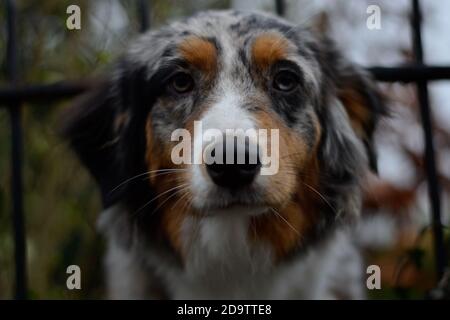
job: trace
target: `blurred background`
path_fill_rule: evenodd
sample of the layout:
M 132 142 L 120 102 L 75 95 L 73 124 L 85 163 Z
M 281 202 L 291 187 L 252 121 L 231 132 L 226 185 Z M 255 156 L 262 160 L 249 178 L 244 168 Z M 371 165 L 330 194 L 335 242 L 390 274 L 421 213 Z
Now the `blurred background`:
M 99 194 L 92 180 L 58 135 L 59 115 L 72 101 L 65 100 L 57 103 L 24 104 L 23 109 L 24 149 L 24 207 L 26 222 L 28 293 L 31 298 L 44 299 L 102 298 L 104 291 L 102 263 L 103 241 L 96 231 L 96 219 L 101 207 Z M 430 208 L 423 159 L 424 145 L 415 86 L 396 83 L 380 83 L 381 88 L 389 97 L 392 116 L 382 122 L 376 138 L 378 153 L 379 177 L 372 176 L 366 189 L 364 214 L 369 217 L 384 215 L 394 217 L 393 234 L 389 233 L 384 245 L 366 252 L 367 264 L 379 264 L 382 271 L 382 289 L 368 292 L 370 298 L 421 298 L 436 285 Z M 138 35 L 139 25 L 137 1 L 105 0 L 35 1 L 17 0 L 19 84 L 43 84 L 66 80 L 76 80 L 95 77 L 108 71 L 109 66 L 132 38 Z M 365 0 L 285 0 L 285 17 L 295 23 L 318 23 L 326 29 L 350 59 L 364 66 L 394 66 L 410 62 L 413 58 L 410 23 L 411 1 Z M 11 216 L 11 163 L 10 158 L 11 138 L 9 116 L 6 109 L 0 109 L 0 299 L 13 298 L 14 282 L 14 247 Z M 438 81 L 429 83 L 438 173 L 441 190 L 442 215 L 446 245 L 450 247 L 448 225 L 450 217 L 450 81 Z M 450 38 L 447 33 L 450 28 L 450 1 L 426 0 L 421 2 L 423 13 L 423 37 L 426 64 L 450 66 Z M 275 0 L 246 1 L 242 0 L 151 0 L 149 13 L 151 28 L 205 9 L 234 8 L 248 10 L 256 9 L 275 13 Z M 4 3 L 0 7 L 0 86 L 8 85 L 5 73 L 6 31 Z M 69 291 L 66 287 L 66 267 L 72 264 L 80 265 L 82 272 L 82 290 Z M 76 3 L 81 9 L 81 30 L 67 30 L 66 25 L 66 7 Z M 368 5 L 377 4 L 381 10 L 381 30 L 369 30 L 366 25 Z

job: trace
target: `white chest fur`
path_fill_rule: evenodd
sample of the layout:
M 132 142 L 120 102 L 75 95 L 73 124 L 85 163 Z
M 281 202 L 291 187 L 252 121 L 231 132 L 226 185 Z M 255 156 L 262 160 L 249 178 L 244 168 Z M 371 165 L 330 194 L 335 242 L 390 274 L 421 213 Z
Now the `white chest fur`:
M 267 290 L 261 290 L 269 285 L 268 277 L 272 270 L 272 253 L 269 247 L 261 244 L 257 246 L 249 242 L 248 229 L 249 217 L 237 214 L 212 216 L 198 219 L 192 217 L 185 220 L 182 232 L 186 256 L 184 271 L 169 280 L 175 297 L 184 298 L 238 298 L 253 297 Z
M 348 234 L 339 230 L 331 239 L 311 251 L 288 262 L 275 265 L 271 248 L 266 244 L 255 244 L 248 240 L 248 216 L 236 214 L 207 217 L 197 220 L 191 218 L 185 221 L 183 232 L 185 248 L 188 253 L 184 271 L 168 278 L 173 297 L 183 299 L 262 299 L 335 298 L 339 296 L 362 298 L 362 266 L 359 254 L 351 244 Z
M 343 230 L 336 231 L 328 240 L 313 248 L 306 253 L 293 258 L 289 262 L 273 264 L 273 253 L 268 245 L 250 243 L 248 236 L 248 216 L 232 214 L 197 218 L 191 217 L 185 220 L 182 230 L 183 243 L 187 253 L 183 270 L 166 264 L 148 251 L 138 250 L 125 251 L 119 250 L 113 236 L 109 235 L 109 248 L 107 260 L 109 288 L 111 297 L 126 298 L 129 292 L 134 293 L 133 297 L 146 290 L 140 288 L 151 286 L 150 282 L 159 277 L 171 297 L 177 299 L 328 299 L 341 297 L 352 298 L 364 298 L 363 287 L 364 283 L 361 256 L 352 243 L 350 233 Z M 147 262 L 157 269 L 157 277 L 153 274 L 147 274 L 149 269 L 144 267 L 136 271 L 135 268 L 124 270 L 123 265 L 136 265 L 137 256 L 141 257 L 144 255 L 148 256 Z M 122 280 L 120 288 L 114 285 L 119 276 Z M 134 273 L 125 275 L 124 271 Z

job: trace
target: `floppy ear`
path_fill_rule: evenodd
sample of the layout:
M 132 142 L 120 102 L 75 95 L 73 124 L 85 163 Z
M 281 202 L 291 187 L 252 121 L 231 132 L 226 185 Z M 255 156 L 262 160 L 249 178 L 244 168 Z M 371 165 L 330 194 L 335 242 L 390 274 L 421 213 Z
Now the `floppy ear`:
M 145 122 L 145 105 L 149 106 L 151 102 L 141 95 L 148 93 L 145 89 L 145 79 L 143 70 L 136 70 L 122 60 L 115 70 L 116 76 L 102 83 L 79 99 L 64 115 L 63 135 L 68 141 L 77 154 L 83 164 L 95 179 L 101 190 L 102 200 L 104 207 L 109 207 L 123 198 L 125 194 L 130 192 L 130 188 L 122 183 L 126 180 L 145 171 L 144 154 L 145 150 L 145 134 L 138 131 L 144 130 Z M 133 140 L 128 139 L 133 135 Z M 144 99 L 148 103 L 143 103 Z
M 386 115 L 385 100 L 381 95 L 370 76 L 365 72 L 351 65 L 341 66 L 342 69 L 338 71 L 337 95 L 343 104 L 350 120 L 351 125 L 357 136 L 363 141 L 367 154 L 370 166 L 373 171 L 377 173 L 377 167 L 376 154 L 373 143 L 373 136 L 375 128 L 379 120 L 380 116 Z
M 337 97 L 342 103 L 349 118 L 351 126 L 358 138 L 363 142 L 369 162 L 370 168 L 377 173 L 376 153 L 373 144 L 373 134 L 380 117 L 387 114 L 387 110 L 385 104 L 385 98 L 382 96 L 370 74 L 363 69 L 345 59 L 330 40 L 324 39 L 322 43 L 324 50 L 324 54 L 321 61 L 326 74 L 331 81 Z
M 64 121 L 63 134 L 77 154 L 83 164 L 89 171 L 100 187 L 102 195 L 102 200 L 105 207 L 110 205 L 109 193 L 123 176 L 123 169 L 118 156 L 118 137 L 114 127 L 114 123 L 118 116 L 118 110 L 114 102 L 114 96 L 112 92 L 113 85 L 112 81 L 108 81 L 99 85 L 90 92 L 81 97 L 64 115 Z

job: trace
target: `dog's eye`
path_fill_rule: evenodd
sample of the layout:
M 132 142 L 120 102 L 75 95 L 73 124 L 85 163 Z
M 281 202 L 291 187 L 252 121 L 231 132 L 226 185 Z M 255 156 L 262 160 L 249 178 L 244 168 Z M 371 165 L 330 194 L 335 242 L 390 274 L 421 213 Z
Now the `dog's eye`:
M 189 74 L 182 72 L 176 74 L 172 77 L 170 81 L 170 85 L 173 90 L 178 93 L 186 93 L 192 90 L 194 86 L 194 80 Z
M 292 91 L 294 89 L 298 86 L 299 82 L 298 76 L 294 73 L 293 72 L 284 70 L 285 71 L 281 71 L 276 74 L 273 80 L 273 87 L 277 90 L 281 91 L 286 92 Z

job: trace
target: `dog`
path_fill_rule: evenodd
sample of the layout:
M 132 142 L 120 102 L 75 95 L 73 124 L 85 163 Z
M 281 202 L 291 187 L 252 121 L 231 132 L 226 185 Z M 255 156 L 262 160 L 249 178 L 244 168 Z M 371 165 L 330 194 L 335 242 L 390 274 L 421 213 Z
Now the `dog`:
M 107 238 L 106 269 L 108 297 L 115 299 L 359 299 L 365 296 L 365 268 L 353 231 L 361 212 L 361 191 L 367 172 L 376 171 L 376 156 L 373 145 L 373 134 L 380 117 L 386 113 L 384 100 L 369 74 L 345 58 L 330 38 L 312 28 L 294 25 L 280 18 L 263 13 L 231 11 L 206 11 L 142 35 L 131 43 L 105 82 L 74 105 L 68 113 L 64 133 L 70 144 L 98 184 L 105 209 L 99 219 L 99 228 Z M 225 133 L 229 129 L 276 129 L 279 133 L 278 168 L 274 175 L 262 175 L 258 150 L 256 163 L 247 163 L 249 139 L 235 151 L 246 156 L 243 164 L 202 163 L 173 164 L 172 157 L 175 144 L 171 133 L 181 128 L 193 134 L 193 139 L 204 139 L 193 131 L 195 121 L 201 122 L 204 129 L 215 129 Z M 203 150 L 193 149 L 192 158 L 201 157 Z M 275 145 L 269 142 L 266 151 L 275 151 Z

